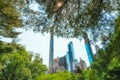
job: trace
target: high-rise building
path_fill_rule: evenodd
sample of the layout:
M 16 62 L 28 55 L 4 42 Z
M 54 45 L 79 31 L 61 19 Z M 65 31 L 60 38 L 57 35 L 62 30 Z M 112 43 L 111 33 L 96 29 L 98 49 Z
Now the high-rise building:
M 80 69 L 83 70 L 87 68 L 86 62 L 80 58 L 80 64 L 79 62 L 80 66 Z
M 60 71 L 65 71 L 66 69 L 66 56 L 62 56 L 64 57 L 60 57 L 58 62 L 59 70 Z
M 75 58 L 74 50 L 73 45 L 73 43 L 71 41 L 68 45 L 68 51 L 69 49 L 68 53 L 70 62 L 70 65 L 71 69 L 70 67 L 71 70 L 69 71 L 73 72 L 73 68 L 72 64 Z
M 72 62 L 75 58 L 74 50 L 72 40 L 68 45 L 69 54 L 71 59 Z
M 78 60 L 76 59 L 75 58 L 72 64 L 73 68 L 73 72 L 75 72 L 76 73 L 80 65 L 79 64 Z
M 93 59 L 93 54 L 90 43 L 88 38 L 87 33 L 86 34 L 85 32 L 83 37 L 84 37 L 86 52 L 87 50 L 88 59 L 91 65 L 93 63 L 94 57 Z
M 71 72 L 71 68 L 70 61 L 69 52 L 67 52 L 66 55 L 66 69 Z
M 59 63 L 59 57 L 58 57 L 54 59 L 53 62 L 53 73 L 57 72 L 59 64 L 58 61 Z
M 50 43 L 49 56 L 49 73 L 52 73 L 53 69 L 53 63 L 54 51 L 54 27 L 51 27 L 50 32 Z
M 58 72 L 64 71 L 67 70 L 66 61 L 66 55 L 62 57 L 55 58 L 53 62 L 53 73 Z

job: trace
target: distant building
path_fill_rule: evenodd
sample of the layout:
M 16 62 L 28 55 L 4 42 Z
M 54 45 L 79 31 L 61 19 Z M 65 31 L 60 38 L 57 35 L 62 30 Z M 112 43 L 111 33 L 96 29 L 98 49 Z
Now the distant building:
M 73 63 L 72 64 L 73 68 L 73 72 L 75 72 L 75 74 L 80 66 L 79 63 L 77 59 L 74 59 Z
M 95 45 L 96 54 L 100 49 L 101 48 L 97 45 Z
M 98 59 L 98 52 L 100 49 L 98 45 L 95 45 L 96 54 L 94 54 L 94 59 Z
M 53 73 L 57 72 L 58 68 L 58 64 L 59 58 L 55 58 L 53 61 Z
M 54 59 L 53 64 L 53 73 L 58 72 L 65 71 L 66 69 L 66 56 L 62 56 L 64 57 L 59 57 Z
M 60 71 L 65 71 L 66 69 L 66 56 L 62 56 L 64 57 L 60 57 L 58 62 L 59 70 Z
M 66 57 L 66 69 L 71 72 L 71 66 L 70 61 L 69 52 L 67 52 Z
M 80 66 L 80 69 L 83 70 L 87 68 L 86 62 L 80 58 L 80 64 L 79 62 Z
M 69 53 L 67 53 L 65 56 L 62 57 L 58 57 L 54 59 L 54 61 L 53 61 L 53 73 L 56 73 L 56 72 L 66 71 L 66 70 L 73 73 L 76 73 L 78 69 L 78 68 L 82 70 L 85 70 L 87 68 L 86 62 L 84 60 L 80 59 L 79 63 L 77 59 L 74 59 L 72 63 L 72 67 L 71 66 L 70 64 L 71 63 L 69 59 Z M 72 69 L 73 71 L 71 71 Z M 71 68 L 73 68 L 71 69 Z
M 53 60 L 53 72 L 59 72 L 59 71 L 64 71 L 67 70 L 71 72 L 73 72 L 73 70 L 76 68 L 74 66 L 76 66 L 76 62 L 75 62 L 76 60 L 75 61 L 74 48 L 73 48 L 73 43 L 71 42 L 68 44 L 68 51 L 65 56 L 62 57 L 56 58 Z M 74 69 L 73 69 L 74 68 Z

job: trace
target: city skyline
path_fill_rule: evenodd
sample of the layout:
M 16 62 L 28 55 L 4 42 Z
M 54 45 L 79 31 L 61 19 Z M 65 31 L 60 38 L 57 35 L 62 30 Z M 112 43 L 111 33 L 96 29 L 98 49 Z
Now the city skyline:
M 48 67 L 49 60 L 48 62 L 49 58 L 49 48 L 50 34 L 45 34 L 43 35 L 39 33 L 35 33 L 31 31 L 26 31 L 26 32 L 24 31 L 23 33 L 19 35 L 19 37 L 21 40 L 19 43 L 24 45 L 28 51 L 32 51 L 36 53 L 40 53 L 43 59 L 43 63 L 47 65 Z M 64 55 L 65 55 L 68 49 L 67 46 L 70 41 L 74 42 L 73 43 L 74 50 L 75 54 L 75 58 L 78 59 L 82 58 L 82 59 L 86 61 L 86 62 L 89 67 L 89 63 L 85 47 L 83 38 L 80 43 L 79 39 L 74 38 L 72 39 L 59 38 L 55 36 L 54 37 L 54 58 L 63 56 Z M 92 48 L 94 54 L 95 52 L 94 46 L 93 45 Z
M 22 30 L 21 32 L 23 33 L 19 35 L 18 38 L 19 39 L 21 40 L 18 43 L 23 45 L 28 51 L 31 51 L 35 53 L 39 53 L 43 59 L 43 64 L 47 65 L 48 68 L 49 62 L 49 48 L 50 38 L 50 34 L 47 34 L 35 33 L 32 31 L 28 31 Z M 86 51 L 84 42 L 83 37 L 81 41 L 78 40 L 80 39 L 72 38 L 68 39 L 54 36 L 54 58 L 61 57 L 66 54 L 67 50 L 68 52 L 68 48 L 67 46 L 70 41 L 74 42 L 73 43 L 74 50 L 75 54 L 75 58 L 79 61 L 81 57 L 84 61 L 86 61 L 87 66 L 89 66 L 90 65 L 88 59 L 88 57 Z M 94 47 L 92 44 L 91 46 L 94 54 L 96 52 Z M 3 40 L 8 42 L 9 41 L 11 40 L 7 39 L 3 39 Z

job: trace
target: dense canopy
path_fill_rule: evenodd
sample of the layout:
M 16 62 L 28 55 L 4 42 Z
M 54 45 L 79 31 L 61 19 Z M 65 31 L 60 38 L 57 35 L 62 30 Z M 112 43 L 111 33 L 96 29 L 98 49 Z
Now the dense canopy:
M 20 18 L 20 14 L 18 10 L 17 11 L 17 7 L 21 4 L 18 5 L 17 1 L 15 0 L 10 0 L 12 1 L 6 0 L 0 0 L 0 36 L 5 37 L 13 37 L 11 38 L 18 37 L 16 36 L 20 33 L 15 31 L 16 28 L 20 28 L 22 26 L 22 22 Z
M 51 26 L 50 24 L 52 23 L 52 25 L 55 29 L 55 35 L 65 37 L 79 37 L 83 32 L 87 32 L 92 33 L 96 38 L 99 34 L 104 35 L 104 33 L 108 33 L 108 34 L 113 32 L 114 28 L 113 29 L 114 25 L 115 13 L 118 13 L 120 11 L 119 7 L 120 5 L 120 1 L 118 0 L 35 0 L 36 2 L 40 4 L 40 6 L 44 7 L 43 9 L 45 10 L 47 17 L 42 18 L 42 20 L 37 28 L 40 31 L 48 32 Z M 47 24 L 48 22 L 50 23 L 49 25 Z

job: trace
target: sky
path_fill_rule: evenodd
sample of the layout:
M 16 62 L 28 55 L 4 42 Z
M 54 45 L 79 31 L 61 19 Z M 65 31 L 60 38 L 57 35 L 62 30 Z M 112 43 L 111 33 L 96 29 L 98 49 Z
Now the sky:
M 44 35 L 39 33 L 35 33 L 31 31 L 22 31 L 24 32 L 17 37 L 21 40 L 17 43 L 24 45 L 28 51 L 31 51 L 35 53 L 39 53 L 43 59 L 43 64 L 47 65 L 48 68 L 49 62 L 49 48 L 50 38 L 50 34 L 44 34 Z M 54 37 L 54 58 L 61 57 L 65 55 L 68 50 L 68 44 L 71 40 L 73 43 L 73 44 L 75 55 L 75 57 L 79 62 L 80 58 L 86 61 L 87 66 L 89 66 L 90 65 L 88 59 L 84 43 L 84 42 L 83 38 L 80 42 L 80 40 L 75 38 L 71 39 L 59 38 L 55 36 Z M 94 53 L 95 53 L 94 46 L 92 46 L 93 52 Z

